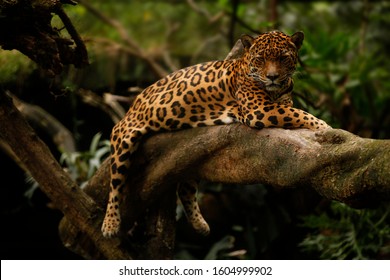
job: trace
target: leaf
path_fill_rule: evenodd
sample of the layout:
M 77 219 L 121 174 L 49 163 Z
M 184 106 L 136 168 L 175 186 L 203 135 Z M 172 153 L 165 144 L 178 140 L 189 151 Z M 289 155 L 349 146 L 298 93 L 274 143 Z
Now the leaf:
M 236 239 L 232 236 L 228 236 L 230 235 L 223 237 L 222 239 L 213 245 L 208 253 L 205 258 L 205 260 L 214 260 L 218 259 L 219 254 L 221 251 L 233 248 L 235 240 Z

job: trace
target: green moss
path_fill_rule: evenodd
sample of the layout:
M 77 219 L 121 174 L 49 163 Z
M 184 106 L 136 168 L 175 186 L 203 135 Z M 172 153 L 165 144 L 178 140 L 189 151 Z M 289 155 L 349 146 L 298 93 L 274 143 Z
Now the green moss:
M 17 82 L 18 81 L 23 80 L 23 78 L 29 75 L 32 71 L 36 69 L 35 64 L 27 57 L 21 53 L 15 50 L 10 51 L 0 50 L 0 84 Z

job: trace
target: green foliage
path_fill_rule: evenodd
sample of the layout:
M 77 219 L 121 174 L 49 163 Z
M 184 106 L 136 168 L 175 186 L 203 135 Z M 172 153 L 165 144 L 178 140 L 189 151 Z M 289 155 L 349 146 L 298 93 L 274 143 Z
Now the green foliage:
M 210 1 L 194 1 L 204 13 L 192 9 L 186 1 L 109 1 L 97 0 L 88 2 L 106 17 L 119 23 L 130 38 L 151 58 L 163 68 L 169 71 L 202 61 L 223 59 L 230 50 L 230 35 L 236 40 L 244 33 L 252 34 L 252 29 L 261 32 L 275 28 L 290 34 L 301 29 L 305 34 L 305 41 L 300 52 L 302 63 L 295 78 L 296 105 L 327 121 L 334 127 L 339 127 L 367 137 L 390 138 L 390 54 L 390 37 L 388 33 L 390 26 L 390 2 L 386 1 L 279 1 L 277 22 L 270 22 L 270 6 L 268 1 L 240 1 L 236 12 L 240 21 L 232 22 L 232 1 L 226 0 Z M 56 83 L 71 92 L 81 88 L 100 91 L 109 89 L 113 94 L 118 94 L 118 84 L 144 86 L 157 80 L 143 59 L 128 50 L 130 46 L 124 41 L 118 29 L 102 21 L 81 4 L 75 6 L 64 5 L 66 12 L 87 45 L 91 65 L 82 71 L 71 67 L 62 75 L 56 78 L 47 90 L 33 91 L 31 87 L 20 89 L 25 79 L 36 70 L 35 64 L 19 52 L 0 50 L 0 83 L 12 84 L 17 92 L 25 92 L 35 99 L 39 98 L 38 92 L 46 99 L 52 99 Z M 245 248 L 244 258 L 257 258 L 263 252 L 272 251 L 272 244 L 284 239 L 291 239 L 294 234 L 285 230 L 286 226 L 294 223 L 294 214 L 287 210 L 279 198 L 273 200 L 261 186 L 232 186 L 239 191 L 234 192 L 224 185 L 213 193 L 229 195 L 230 225 L 226 227 L 231 232 L 223 232 L 207 248 L 202 257 L 215 259 L 230 258 L 241 248 Z M 334 201 L 329 212 L 305 217 L 304 226 L 312 232 L 300 245 L 304 251 L 322 259 L 359 258 L 378 258 L 382 254 L 389 254 L 389 207 L 383 207 L 378 210 L 355 210 Z M 62 155 L 61 160 L 73 178 L 81 185 L 85 184 L 109 152 L 108 141 L 100 141 L 100 133 L 93 138 L 88 151 Z M 63 30 L 63 23 L 55 16 L 52 24 Z M 76 119 L 72 127 L 86 120 Z M 186 247 L 203 246 L 194 242 Z M 187 251 L 191 255 L 183 258 L 196 258 Z M 33 188 L 27 194 L 32 195 Z M 166 62 L 167 57 L 172 65 Z
M 7 83 L 16 83 L 24 80 L 27 76 L 31 74 L 34 69 L 36 68 L 34 63 L 27 57 L 15 50 L 11 51 L 4 51 L 0 50 L 0 84 Z
M 93 138 L 91 142 L 90 147 L 88 151 L 68 152 L 63 152 L 60 159 L 60 163 L 66 165 L 66 171 L 70 174 L 71 178 L 79 184 L 81 188 L 84 187 L 88 180 L 92 177 L 95 172 L 100 166 L 102 162 L 109 153 L 110 149 L 110 144 L 108 140 L 101 140 L 101 134 L 97 133 Z M 30 202 L 35 192 L 39 187 L 39 185 L 35 179 L 30 175 L 26 173 L 26 184 L 30 186 L 24 194 Z
M 387 205 L 377 209 L 369 209 L 359 210 L 353 209 L 339 202 L 331 202 L 330 213 L 322 213 L 318 215 L 310 215 L 303 218 L 303 227 L 311 229 L 312 232 L 299 244 L 303 251 L 317 256 L 321 259 L 376 259 L 382 255 L 390 255 L 390 225 L 389 221 L 390 207 Z
M 388 130 L 390 120 L 387 116 L 390 104 L 390 74 L 388 70 L 390 62 L 390 56 L 388 52 L 388 36 L 384 33 L 389 25 L 383 18 L 383 13 L 390 8 L 389 3 L 377 3 L 371 6 L 358 5 L 347 3 L 318 3 L 313 5 L 308 15 L 300 20 L 305 22 L 305 32 L 306 38 L 301 53 L 303 65 L 297 78 L 295 90 L 303 95 L 305 100 L 310 100 L 315 102 L 313 113 L 325 119 L 333 125 L 367 137 L 378 138 L 386 138 L 390 137 Z M 312 17 L 311 12 L 318 11 L 318 19 L 312 18 L 314 22 L 320 23 L 326 19 L 326 23 L 319 28 L 309 24 L 307 20 Z M 361 13 L 366 13 L 366 21 L 361 17 Z M 349 23 L 346 18 L 355 17 Z M 362 19 L 360 23 L 356 23 L 356 18 Z M 339 20 L 337 15 L 341 15 Z
M 67 166 L 67 170 L 71 177 L 83 187 L 86 183 L 100 166 L 102 162 L 109 153 L 110 149 L 110 145 L 108 140 L 100 140 L 102 134 L 98 133 L 93 138 L 88 151 L 82 151 L 70 153 L 66 153 L 66 152 L 61 155 L 60 162 Z
M 387 58 L 374 53 L 361 50 L 359 35 L 348 34 L 344 32 L 335 33 L 331 36 L 323 32 L 316 33 L 307 33 L 304 47 L 302 51 L 301 59 L 303 63 L 303 67 L 299 69 L 295 90 L 305 96 L 305 100 L 317 101 L 320 106 L 314 106 L 312 112 L 327 120 L 335 127 L 340 127 L 358 133 L 367 129 L 376 123 L 378 132 L 370 137 L 386 137 L 387 128 L 390 124 L 388 120 L 383 122 L 380 118 L 386 115 L 390 98 L 390 73 L 384 63 Z M 304 103 L 304 99 L 299 101 Z M 321 108 L 316 111 L 316 107 Z

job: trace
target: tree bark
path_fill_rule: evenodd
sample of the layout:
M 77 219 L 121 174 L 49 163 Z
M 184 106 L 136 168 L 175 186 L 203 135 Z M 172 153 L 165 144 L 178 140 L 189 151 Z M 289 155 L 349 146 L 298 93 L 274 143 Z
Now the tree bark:
M 257 130 L 238 124 L 226 126 L 218 126 L 185 130 L 172 133 L 162 133 L 146 139 L 134 156 L 130 179 L 124 193 L 126 198 L 122 204 L 122 232 L 130 232 L 130 247 L 138 252 L 135 258 L 163 258 L 164 254 L 143 255 L 144 250 L 160 247 L 149 246 L 151 229 L 155 232 L 153 237 L 170 245 L 164 249 L 172 247 L 174 237 L 163 236 L 156 225 L 160 224 L 160 228 L 171 229 L 174 224 L 173 207 L 169 211 L 162 205 L 167 197 L 174 197 L 176 182 L 192 179 L 201 179 L 214 182 L 244 184 L 263 183 L 282 189 L 291 188 L 313 188 L 321 195 L 326 198 L 343 202 L 355 207 L 367 207 L 390 198 L 390 140 L 380 140 L 364 139 L 342 130 L 334 129 L 316 132 L 303 129 L 295 130 L 286 130 L 277 128 Z M 109 161 L 106 160 L 85 190 L 101 207 L 105 206 L 109 185 Z M 165 213 L 156 220 L 146 218 L 151 211 L 156 211 L 156 207 Z M 137 229 L 147 241 L 141 242 L 137 237 Z M 67 243 L 76 244 L 73 237 L 68 235 Z M 66 221 L 62 230 L 66 231 Z
M 39 183 L 41 188 L 52 201 L 59 210 L 62 211 L 72 225 L 76 226 L 82 236 L 80 238 L 89 239 L 93 240 L 94 245 L 99 254 L 107 258 L 130 258 L 130 255 L 120 247 L 119 239 L 104 239 L 100 232 L 99 225 L 103 216 L 103 212 L 89 196 L 84 193 L 61 167 L 53 156 L 48 148 L 39 138 L 25 120 L 21 114 L 14 106 L 11 100 L 4 92 L 0 92 L 0 136 L 11 148 L 15 154 L 29 171 L 31 175 Z
M 257 130 L 239 124 L 191 129 L 168 133 L 161 133 L 145 139 L 132 160 L 133 164 L 128 185 L 124 192 L 125 198 L 121 206 L 123 216 L 121 236 L 113 239 L 105 239 L 101 234 L 100 229 L 109 189 L 109 160 L 107 159 L 91 180 L 83 192 L 61 168 L 48 149 L 28 125 L 6 94 L 2 93 L 0 97 L 0 135 L 9 145 L 54 204 L 64 213 L 65 217 L 60 226 L 60 234 L 65 246 L 86 258 L 97 259 L 128 259 L 132 258 L 155 259 L 172 258 L 175 236 L 175 222 L 176 184 L 181 181 L 201 179 L 214 182 L 244 184 L 263 183 L 279 188 L 313 188 L 323 197 L 344 202 L 354 207 L 364 207 L 373 205 L 390 198 L 390 140 L 364 139 L 342 130 L 333 129 L 316 132 L 303 129 L 295 130 L 285 130 L 276 128 Z
M 87 50 L 82 40 L 68 17 L 62 7 L 63 3 L 75 5 L 77 3 L 72 0 L 36 0 L 32 1 L 14 0 L 5 1 L 3 0 L 0 3 L 1 18 L 0 16 L 0 45 L 3 49 L 8 50 L 16 49 L 27 56 L 42 68 L 45 69 L 48 75 L 53 76 L 61 73 L 64 65 L 72 64 L 80 68 L 89 64 Z M 54 14 L 58 15 L 67 31 L 71 38 L 65 38 L 57 28 L 53 27 L 51 22 Z
M 342 130 L 334 129 L 316 132 L 303 129 L 296 130 L 272 129 L 255 130 L 243 125 L 235 125 L 200 128 L 156 135 L 146 141 L 136 156 L 134 161 L 142 166 L 134 168 L 133 180 L 142 185 L 142 197 L 149 200 L 154 192 L 161 192 L 159 185 L 189 179 L 202 179 L 214 182 L 243 184 L 264 183 L 279 188 L 304 187 L 312 187 L 324 197 L 346 203 L 354 207 L 365 207 L 371 202 L 389 198 L 390 194 L 390 140 L 382 140 L 364 139 Z

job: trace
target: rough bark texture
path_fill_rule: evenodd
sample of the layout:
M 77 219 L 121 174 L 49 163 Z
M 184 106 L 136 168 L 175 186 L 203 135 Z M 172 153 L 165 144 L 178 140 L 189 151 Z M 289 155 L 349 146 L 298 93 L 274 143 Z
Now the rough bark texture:
M 62 3 L 71 4 L 77 4 L 71 0 L 34 0 L 30 1 L 22 0 L 0 0 L 0 45 L 3 49 L 8 50 L 17 49 L 34 61 L 41 67 L 46 70 L 49 75 L 55 75 L 61 73 L 64 65 L 73 64 L 77 67 L 82 67 L 88 64 L 88 57 L 86 47 L 71 22 L 62 8 Z M 59 16 L 71 38 L 66 38 L 62 37 L 59 30 L 51 25 L 51 21 L 54 14 Z
M 125 191 L 126 198 L 122 206 L 123 221 L 122 226 L 124 232 L 130 231 L 132 235 L 128 244 L 135 252 L 135 258 L 163 258 L 174 242 L 174 208 L 167 209 L 166 199 L 173 201 L 176 182 L 191 179 L 202 179 L 215 182 L 244 184 L 265 183 L 278 188 L 313 188 L 324 197 L 344 202 L 354 207 L 365 207 L 390 198 L 390 140 L 381 140 L 363 139 L 345 131 L 336 129 L 318 132 L 301 129 L 297 130 L 269 129 L 255 130 L 242 125 L 235 125 L 200 128 L 156 135 L 146 140 L 135 155 L 128 185 Z M 99 171 L 91 181 L 85 190 L 101 207 L 105 206 L 109 185 L 109 164 L 106 160 Z M 148 244 L 152 239 L 167 242 L 156 247 Z M 163 248 L 161 252 L 152 252 L 146 255 L 142 253 L 151 248 Z M 71 248 L 72 240 L 78 240 L 69 235 L 67 241 Z M 173 235 L 163 236 L 165 229 Z M 149 215 L 153 211 L 160 211 L 158 215 Z M 74 245 L 80 246 L 80 242 L 72 241 Z M 66 231 L 66 221 L 62 230 Z M 137 230 L 141 237 L 137 236 Z M 86 250 L 92 250 L 93 246 Z
M 61 168 L 48 149 L 28 125 L 6 95 L 3 92 L 0 96 L 0 135 L 9 145 L 33 176 L 40 184 L 42 189 L 65 216 L 60 226 L 60 234 L 65 246 L 86 258 L 99 259 L 122 259 L 127 258 L 160 259 L 172 257 L 175 237 L 175 223 L 176 183 L 187 179 L 202 179 L 215 182 L 244 184 L 265 183 L 278 188 L 313 188 L 324 197 L 344 202 L 354 207 L 365 207 L 390 198 L 390 140 L 363 139 L 342 130 L 334 129 L 318 132 L 301 129 L 297 130 L 269 129 L 255 130 L 239 124 L 191 129 L 170 133 L 161 133 L 146 139 L 135 155 L 128 185 L 125 191 L 125 200 L 122 204 L 123 210 L 122 235 L 113 239 L 106 239 L 102 237 L 100 229 L 109 189 L 109 164 L 107 159 L 90 181 L 84 192 L 77 186 Z
M 137 176 L 133 177 L 138 183 L 143 185 L 143 194 L 145 198 L 157 190 L 155 186 L 186 179 L 203 179 L 216 182 L 249 184 L 256 183 L 265 183 L 279 188 L 300 187 L 312 187 L 323 196 L 327 198 L 344 202 L 355 207 L 364 206 L 373 200 L 390 198 L 390 140 L 381 140 L 363 139 L 342 130 L 333 129 L 325 131 L 317 132 L 302 129 L 298 130 L 270 129 L 256 130 L 237 124 L 235 125 L 203 128 L 157 135 L 145 142 L 139 153 L 142 157 L 136 159 L 137 164 L 143 157 L 145 161 L 144 166 L 135 168 Z
M 128 253 L 118 247 L 119 239 L 105 239 L 100 233 L 99 225 L 103 216 L 103 212 L 102 208 L 98 207 L 95 202 L 78 187 L 61 167 L 53 156 L 48 148 L 39 138 L 27 123 L 19 111 L 15 108 L 10 99 L 5 93 L 0 92 L 0 137 L 7 142 L 15 154 L 29 171 L 34 178 L 40 185 L 41 188 L 52 201 L 57 208 L 62 211 L 72 224 L 77 227 L 81 238 L 90 238 L 94 243 L 95 248 L 100 254 L 106 258 L 131 258 Z

